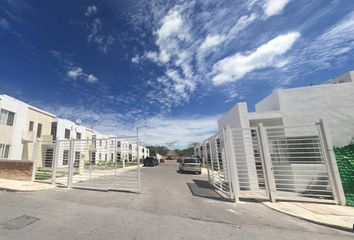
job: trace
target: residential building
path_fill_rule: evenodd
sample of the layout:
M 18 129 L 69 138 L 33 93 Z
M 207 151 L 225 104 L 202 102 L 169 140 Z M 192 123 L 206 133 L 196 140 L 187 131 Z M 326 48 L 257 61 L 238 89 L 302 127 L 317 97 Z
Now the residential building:
M 255 127 L 261 122 L 265 126 L 285 126 L 313 124 L 322 118 L 328 125 L 334 146 L 342 146 L 350 144 L 354 138 L 354 71 L 350 71 L 332 80 L 327 81 L 320 85 L 296 88 L 277 90 L 255 105 L 255 112 L 248 112 L 247 103 L 239 103 L 221 117 L 218 122 L 219 131 L 228 126 L 232 128 L 246 128 Z
M 51 124 L 56 116 L 11 97 L 6 95 L 0 95 L 0 159 L 28 160 L 32 159 L 33 143 L 38 140 L 42 140 L 46 136 L 51 134 Z

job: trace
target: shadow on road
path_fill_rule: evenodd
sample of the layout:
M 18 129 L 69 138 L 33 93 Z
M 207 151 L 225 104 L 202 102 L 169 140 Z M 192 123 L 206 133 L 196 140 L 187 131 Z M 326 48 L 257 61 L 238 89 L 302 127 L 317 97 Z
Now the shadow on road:
M 193 183 L 187 183 L 188 186 L 193 196 L 201 197 L 216 200 L 221 201 L 225 201 L 230 202 L 231 200 L 222 196 L 216 192 L 214 187 L 207 181 L 205 180 L 201 180 L 193 179 Z

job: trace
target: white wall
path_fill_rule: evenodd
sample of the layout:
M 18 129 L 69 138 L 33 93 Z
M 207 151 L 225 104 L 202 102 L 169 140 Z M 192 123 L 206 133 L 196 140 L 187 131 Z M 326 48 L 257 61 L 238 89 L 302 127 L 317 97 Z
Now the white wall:
M 247 103 L 243 102 L 237 104 L 220 118 L 218 121 L 218 128 L 221 132 L 223 128 L 229 126 L 227 127 L 234 128 L 248 128 L 249 126 L 248 114 Z
M 298 125 L 313 124 L 320 119 L 323 119 L 328 125 L 334 146 L 341 146 L 349 144 L 354 136 L 354 82 L 347 82 L 349 83 L 323 85 L 301 88 L 283 90 L 279 91 L 280 106 L 283 117 L 284 125 Z
M 6 95 L 0 95 L 0 109 L 4 109 L 15 113 L 14 124 L 13 126 L 8 126 L 0 123 L 0 143 L 7 144 L 11 144 L 10 150 L 9 159 L 21 160 L 23 144 L 22 143 L 22 137 L 27 125 L 27 121 L 28 105 L 18 100 Z
M 279 98 L 278 92 L 273 92 L 273 93 L 262 100 L 255 105 L 256 112 L 274 111 L 280 109 Z

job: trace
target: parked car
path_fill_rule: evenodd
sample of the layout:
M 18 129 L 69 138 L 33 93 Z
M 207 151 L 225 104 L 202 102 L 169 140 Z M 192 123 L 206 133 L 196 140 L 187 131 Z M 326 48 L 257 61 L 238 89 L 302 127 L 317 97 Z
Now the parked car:
M 150 166 L 154 167 L 154 166 L 158 165 L 158 160 L 156 158 L 152 157 L 148 157 L 146 158 L 145 158 L 143 162 L 144 166 Z
M 201 163 L 199 159 L 197 158 L 184 158 L 179 161 L 179 172 L 183 173 L 186 172 L 196 172 L 197 174 L 201 174 Z

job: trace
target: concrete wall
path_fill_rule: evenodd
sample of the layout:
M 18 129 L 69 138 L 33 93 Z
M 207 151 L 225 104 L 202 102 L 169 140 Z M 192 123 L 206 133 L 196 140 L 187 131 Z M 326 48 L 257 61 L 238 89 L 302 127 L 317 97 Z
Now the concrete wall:
M 33 141 L 23 141 L 22 161 L 23 160 L 32 160 L 33 150 L 34 141 L 36 141 L 37 137 L 38 123 L 42 124 L 42 128 L 41 137 L 38 139 L 42 139 L 42 136 L 47 136 L 51 135 L 51 125 L 55 118 L 55 116 L 48 113 L 46 113 L 35 108 L 29 107 L 28 110 L 28 114 L 27 123 L 26 121 L 24 132 L 30 134 L 30 136 L 33 136 Z M 34 124 L 32 132 L 29 132 L 29 124 L 31 120 Z M 37 156 L 40 157 L 42 156 Z
M 32 162 L 30 161 L 26 161 L 6 160 L 0 160 L 0 178 L 7 179 L 15 180 L 30 181 L 32 177 Z
M 278 92 L 275 92 L 265 98 L 255 105 L 256 112 L 262 112 L 279 110 L 280 109 L 279 98 Z
M 28 105 L 18 100 L 13 98 L 6 95 L 0 95 L 0 109 L 4 109 L 15 113 L 14 122 L 14 126 L 8 126 L 0 123 L 0 143 L 5 144 L 11 144 L 10 150 L 9 159 L 21 160 L 22 154 L 22 139 L 24 131 L 27 121 L 27 117 Z
M 280 109 L 283 117 L 284 125 L 300 125 L 313 124 L 320 119 L 324 119 L 328 125 L 334 146 L 343 146 L 349 144 L 354 137 L 354 83 L 348 81 L 348 83 L 325 85 L 321 85 L 309 87 L 283 90 L 279 91 Z
M 237 128 L 249 128 L 248 113 L 247 103 L 242 102 L 237 104 L 220 118 L 218 121 L 218 128 L 220 132 L 221 132 L 224 127 Z

